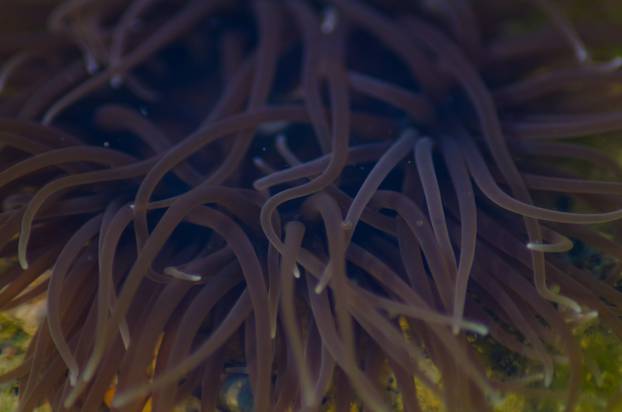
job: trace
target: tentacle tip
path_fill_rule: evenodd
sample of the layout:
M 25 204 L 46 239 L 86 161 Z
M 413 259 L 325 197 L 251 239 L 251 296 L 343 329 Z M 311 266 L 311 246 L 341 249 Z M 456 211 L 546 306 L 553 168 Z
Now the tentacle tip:
M 610 71 L 614 71 L 622 67 L 622 57 L 620 56 L 616 56 L 610 60 L 605 66 L 605 70 Z
M 324 13 L 321 24 L 321 32 L 324 34 L 328 34 L 332 33 L 335 29 L 338 23 L 339 18 L 337 10 L 333 7 L 327 7 L 324 11 Z
M 74 389 L 74 391 L 70 392 L 67 397 L 64 401 L 62 406 L 66 409 L 71 409 L 74 405 L 77 399 L 77 393 Z
M 28 238 L 27 236 L 23 237 L 20 236 L 18 246 L 17 254 L 18 262 L 20 266 L 23 270 L 29 269 L 29 265 L 27 255 L 27 250 Z
M 276 317 L 272 316 L 271 315 L 272 318 L 270 322 L 270 335 L 271 339 L 275 340 L 277 333 L 277 322 Z
M 277 133 L 288 127 L 290 123 L 286 121 L 275 121 L 271 122 L 262 123 L 257 129 L 261 134 L 271 135 Z
M 428 136 L 424 136 L 417 140 L 417 145 L 422 145 L 420 146 L 427 145 L 428 145 L 433 148 L 436 144 L 435 140 Z
M 315 286 L 314 291 L 318 295 L 322 293 L 325 288 L 325 285 L 321 284 L 319 284 Z
M 583 322 L 588 322 L 597 319 L 599 316 L 599 314 L 597 310 L 589 310 L 591 311 L 582 314 L 582 318 Z
M 489 333 L 489 329 L 488 327 L 484 325 L 478 324 L 479 325 L 475 325 L 473 329 L 476 333 L 482 336 L 487 336 Z
M 589 52 L 583 47 L 581 47 L 576 50 L 576 56 L 577 60 L 581 63 L 587 63 L 591 60 Z
M 202 276 L 185 272 L 172 266 L 164 268 L 163 272 L 167 275 L 179 280 L 187 281 L 192 282 L 198 282 L 202 280 Z
M 97 368 L 97 362 L 96 362 L 92 359 L 87 362 L 87 363 L 84 369 L 81 380 L 84 382 L 89 382 L 93 377 Z
M 69 382 L 70 386 L 75 388 L 78 382 L 78 373 L 75 371 L 70 371 L 69 374 Z
M 112 400 L 111 405 L 114 408 L 120 408 L 124 406 L 128 402 L 120 396 L 117 396 Z
M 112 408 L 121 408 L 127 405 L 138 398 L 144 394 L 141 392 L 131 390 L 126 392 L 118 394 L 114 397 L 111 403 Z
M 567 306 L 573 313 L 578 315 L 582 314 L 583 311 L 581 307 L 578 303 L 573 300 L 567 302 Z
M 124 328 L 120 330 L 120 333 L 123 345 L 125 350 L 128 350 L 131 344 L 131 338 L 129 334 L 129 331 L 125 328 Z

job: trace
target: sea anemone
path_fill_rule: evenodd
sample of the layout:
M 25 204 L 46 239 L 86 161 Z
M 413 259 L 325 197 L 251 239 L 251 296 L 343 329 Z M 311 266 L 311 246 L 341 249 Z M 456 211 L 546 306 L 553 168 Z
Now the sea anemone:
M 600 134 L 610 140 L 622 128 L 620 60 L 611 58 L 622 32 L 605 14 L 582 19 L 550 0 L 499 1 L 481 0 L 394 1 L 368 0 L 169 0 L 93 0 L 39 1 L 3 0 L 0 31 L 0 201 L 0 253 L 7 268 L 0 273 L 0 309 L 5 310 L 45 295 L 47 310 L 20 366 L 1 377 L 2 382 L 17 381 L 21 412 L 49 403 L 54 410 L 95 411 L 106 404 L 115 411 L 168 411 L 189 395 L 200 399 L 202 411 L 216 410 L 222 387 L 246 378 L 254 411 L 350 409 L 353 404 L 367 411 L 392 411 L 385 379 L 394 378 L 405 412 L 422 411 L 420 391 L 430 391 L 451 411 L 489 411 L 506 395 L 562 400 L 567 412 L 576 409 L 585 361 L 574 329 L 595 319 L 622 339 L 622 299 L 618 290 L 622 207 L 622 168 L 613 156 L 576 139 Z M 524 361 L 525 369 L 491 371 L 479 350 L 486 341 Z M 610 263 L 596 273 L 572 257 L 578 243 L 593 248 Z M 550 386 L 561 367 L 569 376 L 563 388 Z M 595 1 L 591 14 L 610 10 L 607 1 Z

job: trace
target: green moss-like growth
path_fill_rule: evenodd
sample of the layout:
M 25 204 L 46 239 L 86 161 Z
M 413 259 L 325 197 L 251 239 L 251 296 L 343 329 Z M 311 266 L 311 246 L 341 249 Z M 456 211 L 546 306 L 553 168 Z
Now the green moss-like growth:
M 23 321 L 8 314 L 0 313 L 0 374 L 4 374 L 21 364 L 24 358 L 25 351 L 32 337 L 25 329 Z M 13 383 L 0 386 L 0 412 L 13 412 L 17 409 L 18 387 Z M 48 407 L 37 408 L 37 412 L 47 412 L 52 410 Z

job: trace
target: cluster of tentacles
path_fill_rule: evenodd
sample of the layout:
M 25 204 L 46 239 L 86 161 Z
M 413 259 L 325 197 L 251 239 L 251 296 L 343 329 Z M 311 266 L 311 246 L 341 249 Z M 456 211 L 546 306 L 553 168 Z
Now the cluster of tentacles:
M 45 294 L 48 310 L 22 365 L 0 378 L 18 382 L 21 412 L 49 402 L 55 410 L 96 411 L 114 387 L 113 411 L 140 411 L 148 399 L 154 411 L 166 412 L 187 395 L 199 398 L 204 411 L 216 410 L 223 381 L 232 373 L 249 377 L 255 411 L 321 410 L 329 403 L 344 412 L 354 403 L 371 412 L 392 409 L 385 387 L 387 375 L 395 377 L 405 412 L 422 411 L 416 391 L 425 387 L 443 401 L 448 411 L 488 411 L 506 393 L 563 400 L 568 411 L 576 406 L 584 366 L 573 328 L 596 317 L 622 339 L 622 299 L 618 291 L 622 208 L 622 168 L 608 154 L 567 139 L 614 133 L 622 128 L 620 61 L 607 58 L 606 50 L 622 39 L 622 30 L 605 20 L 571 22 L 565 10 L 546 0 L 327 1 L 81 0 L 30 2 L 4 0 L 2 6 L 0 93 L 0 252 L 8 268 L 0 274 L 0 309 L 6 310 Z M 515 374 L 494 374 L 472 345 L 484 335 L 530 362 L 530 368 Z M 610 269 L 596 275 L 565 254 L 579 241 L 608 256 Z M 568 369 L 567 389 L 549 388 L 558 367 Z M 430 362 L 438 369 L 440 380 L 430 374 Z

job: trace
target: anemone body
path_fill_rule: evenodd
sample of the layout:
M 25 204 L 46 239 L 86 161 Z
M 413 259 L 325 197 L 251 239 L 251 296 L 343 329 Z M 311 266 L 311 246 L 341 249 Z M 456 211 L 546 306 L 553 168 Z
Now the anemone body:
M 595 17 L 572 21 L 572 11 L 545 0 L 495 2 L 482 0 L 403 1 L 341 0 L 313 1 L 114 1 L 82 0 L 36 3 L 7 0 L 3 6 L 14 19 L 0 30 L 0 200 L 0 252 L 8 267 L 0 276 L 0 309 L 6 310 L 45 295 L 48 309 L 21 366 L 0 378 L 18 383 L 21 412 L 49 402 L 54 411 L 141 411 L 147 401 L 152 411 L 167 412 L 188 396 L 198 398 L 204 411 L 213 411 L 236 386 L 257 412 L 362 408 L 367 411 L 393 410 L 385 380 L 394 378 L 404 411 L 422 411 L 421 391 L 433 393 L 448 411 L 489 411 L 507 394 L 563 400 L 567 412 L 576 409 L 584 363 L 574 329 L 596 318 L 622 339 L 622 301 L 618 290 L 622 207 L 622 171 L 613 154 L 590 147 L 581 138 L 599 134 L 612 141 L 622 128 L 619 61 L 609 55 L 622 33 L 614 23 Z M 485 339 L 522 360 L 522 368 L 492 371 L 476 349 Z M 580 243 L 594 248 L 610 262 L 596 276 L 566 253 Z M 563 390 L 549 387 L 561 366 L 569 376 Z M 606 11 L 609 3 L 602 1 L 592 11 Z

